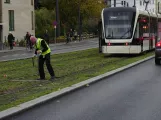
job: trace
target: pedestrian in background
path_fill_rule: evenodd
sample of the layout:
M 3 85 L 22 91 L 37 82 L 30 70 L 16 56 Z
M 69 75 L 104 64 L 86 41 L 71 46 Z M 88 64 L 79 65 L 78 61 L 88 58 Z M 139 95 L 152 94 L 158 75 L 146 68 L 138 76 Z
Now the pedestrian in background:
M 13 49 L 14 36 L 13 35 L 11 32 L 9 32 L 8 37 L 8 43 L 10 47 L 10 50 Z
M 70 29 L 70 41 L 72 41 L 73 37 L 73 31 L 74 30 Z
M 46 30 L 44 34 L 44 39 L 49 46 L 49 37 L 48 30 Z
M 70 32 L 69 30 L 66 34 L 66 44 L 69 43 L 70 39 Z
M 30 40 L 31 34 L 28 32 L 27 31 L 25 38 L 26 42 L 26 46 L 30 48 L 31 51 L 32 49 L 32 44 Z
M 40 79 L 39 77 L 37 80 L 45 80 L 44 66 L 44 62 L 46 62 L 46 64 L 48 71 L 49 72 L 51 77 L 50 79 L 52 82 L 55 78 L 55 74 L 50 62 L 50 55 L 51 51 L 48 45 L 45 40 L 41 39 L 42 38 L 37 38 L 33 36 L 31 36 L 30 39 L 35 48 L 35 54 L 39 56 L 38 61 L 39 61 L 38 63 Z
M 75 42 L 77 39 L 77 37 L 78 35 L 76 30 L 74 30 L 74 36 Z

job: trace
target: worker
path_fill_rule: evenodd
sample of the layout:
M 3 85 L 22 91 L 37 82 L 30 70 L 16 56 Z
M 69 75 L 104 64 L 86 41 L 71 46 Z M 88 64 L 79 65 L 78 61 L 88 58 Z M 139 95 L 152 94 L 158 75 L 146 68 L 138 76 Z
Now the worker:
M 44 40 L 40 38 L 36 38 L 35 36 L 31 36 L 30 39 L 33 45 L 34 45 L 35 51 L 35 55 L 36 55 L 40 56 L 38 58 L 38 62 L 39 72 L 40 78 L 36 79 L 39 80 L 45 80 L 44 66 L 44 62 L 46 62 L 46 64 L 48 71 L 49 72 L 51 77 L 50 79 L 52 82 L 55 78 L 55 74 L 50 62 L 50 55 L 51 51 L 48 45 L 45 41 L 46 40 Z

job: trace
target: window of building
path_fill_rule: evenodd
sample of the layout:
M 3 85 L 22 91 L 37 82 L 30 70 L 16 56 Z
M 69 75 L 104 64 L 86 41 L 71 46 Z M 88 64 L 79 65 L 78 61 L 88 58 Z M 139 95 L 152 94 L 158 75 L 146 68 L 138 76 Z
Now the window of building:
M 31 20 L 32 24 L 31 22 L 32 26 L 32 30 L 34 30 L 34 13 L 35 12 L 31 11 Z
M 10 10 L 8 11 L 9 13 L 9 31 L 14 31 L 14 10 Z
M 10 3 L 10 0 L 5 0 L 4 4 L 5 3 Z
M 33 2 L 35 1 L 31 0 L 31 5 L 35 5 L 34 4 Z
M 140 6 L 142 6 L 142 1 L 140 1 Z

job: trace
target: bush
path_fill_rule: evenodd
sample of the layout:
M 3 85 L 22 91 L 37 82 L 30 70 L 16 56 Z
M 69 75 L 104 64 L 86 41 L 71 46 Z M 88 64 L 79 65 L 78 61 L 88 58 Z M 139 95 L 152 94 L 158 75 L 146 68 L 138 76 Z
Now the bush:
M 21 47 L 25 47 L 25 43 L 26 45 L 25 40 L 21 40 L 19 43 L 20 48 Z
M 41 8 L 43 9 L 35 10 L 35 20 L 36 26 L 35 24 L 36 37 L 44 38 L 43 37 L 46 29 L 47 31 L 48 29 L 48 31 L 50 38 L 54 38 L 54 34 L 52 33 L 54 33 L 53 22 L 55 18 L 55 11 L 46 9 L 47 8 Z
M 4 40 L 6 41 L 2 44 L 7 47 L 8 45 L 9 47 L 7 40 Z
M 65 36 L 60 36 L 56 38 L 56 43 L 59 43 L 67 41 L 66 40 Z M 55 43 L 55 38 L 52 40 L 50 40 L 50 43 Z
M 19 43 L 18 39 L 15 41 L 17 47 L 18 45 L 19 47 Z

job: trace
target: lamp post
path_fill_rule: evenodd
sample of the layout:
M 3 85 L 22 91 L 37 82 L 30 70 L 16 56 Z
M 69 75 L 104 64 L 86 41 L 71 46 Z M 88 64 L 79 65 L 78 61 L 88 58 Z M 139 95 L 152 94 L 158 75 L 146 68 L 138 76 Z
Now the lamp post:
M 60 27 L 59 14 L 59 4 L 58 0 L 56 0 L 56 17 L 57 25 L 56 30 L 57 28 L 56 32 L 57 30 L 56 35 L 58 38 L 60 35 Z

